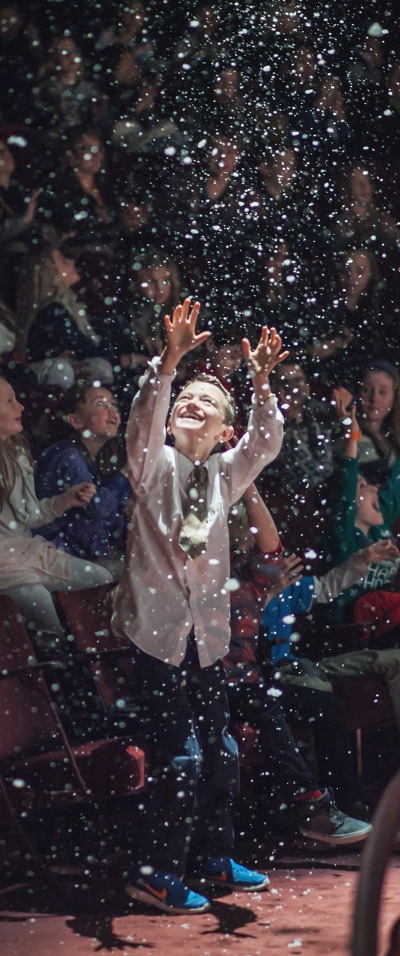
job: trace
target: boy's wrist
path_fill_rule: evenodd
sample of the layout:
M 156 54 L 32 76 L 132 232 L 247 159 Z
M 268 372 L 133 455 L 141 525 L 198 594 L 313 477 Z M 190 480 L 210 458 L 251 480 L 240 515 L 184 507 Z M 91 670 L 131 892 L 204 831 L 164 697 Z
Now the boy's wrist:
M 272 395 L 268 378 L 267 380 L 255 382 L 253 378 L 253 385 L 255 401 L 257 405 L 263 405 L 270 397 Z
M 366 548 L 359 551 L 355 553 L 352 557 L 353 562 L 357 569 L 361 571 L 368 571 L 369 565 L 368 555 L 366 554 L 367 550 Z
M 55 517 L 62 517 L 66 510 L 65 501 L 65 492 L 60 494 L 52 497 L 50 504 L 51 510 Z
M 166 346 L 160 357 L 158 369 L 163 374 L 174 375 L 178 364 L 184 353 Z

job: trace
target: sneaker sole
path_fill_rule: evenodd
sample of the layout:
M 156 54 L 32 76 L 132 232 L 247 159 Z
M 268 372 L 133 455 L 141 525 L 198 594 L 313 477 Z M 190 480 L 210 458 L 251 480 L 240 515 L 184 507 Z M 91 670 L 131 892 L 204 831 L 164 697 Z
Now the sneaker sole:
M 187 878 L 186 882 L 192 886 L 201 889 L 206 886 L 215 887 L 220 887 L 231 891 L 248 892 L 258 892 L 269 888 L 270 882 L 268 877 L 260 884 L 256 886 L 252 885 L 226 882 L 217 878 L 204 876 L 205 877 L 193 878 Z
M 340 846 L 346 844 L 353 844 L 364 841 L 368 836 L 372 829 L 371 827 L 359 833 L 340 836 L 332 834 L 326 834 L 299 827 L 298 832 L 304 837 L 310 840 L 321 842 L 334 846 Z
M 125 888 L 126 893 L 133 899 L 156 908 L 170 914 L 181 915 L 195 915 L 199 913 L 203 913 L 210 909 L 210 904 L 207 900 L 202 906 L 191 908 L 193 907 L 175 907 L 170 905 L 138 888 L 132 887 L 128 884 Z

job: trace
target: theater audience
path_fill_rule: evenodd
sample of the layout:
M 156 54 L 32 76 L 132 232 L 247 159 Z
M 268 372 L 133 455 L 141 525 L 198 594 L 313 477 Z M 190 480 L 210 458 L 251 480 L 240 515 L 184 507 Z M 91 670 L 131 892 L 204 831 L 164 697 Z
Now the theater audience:
M 115 236 L 114 222 L 116 214 L 115 199 L 110 176 L 107 172 L 102 134 L 98 128 L 79 126 L 73 126 L 67 132 L 61 143 L 58 170 L 41 194 L 39 208 L 40 216 L 46 227 L 53 225 L 56 230 L 65 234 L 73 233 L 80 245 L 97 246 L 113 244 Z
M 38 81 L 33 92 L 33 98 L 37 124 L 49 130 L 55 130 L 59 132 L 78 125 L 96 126 L 104 122 L 107 112 L 107 101 L 92 79 L 87 78 L 83 57 L 73 37 L 68 32 L 64 35 L 55 37 L 47 60 L 40 67 Z
M 77 295 L 75 289 L 80 280 L 75 261 L 64 253 L 61 248 L 54 246 L 45 248 L 37 255 L 27 260 L 25 269 L 20 278 L 20 304 L 19 317 L 23 330 L 19 344 L 25 351 L 27 361 L 34 370 L 40 384 L 53 384 L 65 389 L 71 386 L 77 377 L 99 378 L 110 383 L 113 379 L 112 360 L 107 351 L 107 343 L 102 347 L 101 337 L 93 329 L 84 305 Z
M 390 211 L 382 207 L 377 198 L 370 170 L 362 164 L 358 164 L 345 169 L 343 189 L 342 207 L 336 220 L 334 230 L 339 243 L 342 247 L 350 244 L 368 246 L 380 256 L 384 249 L 399 243 L 400 239 L 400 229 Z

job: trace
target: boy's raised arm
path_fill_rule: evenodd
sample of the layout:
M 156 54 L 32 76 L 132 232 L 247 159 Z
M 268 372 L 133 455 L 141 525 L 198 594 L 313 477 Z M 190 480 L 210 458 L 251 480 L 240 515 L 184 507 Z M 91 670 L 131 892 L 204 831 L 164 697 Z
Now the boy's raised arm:
M 269 398 L 270 394 L 269 376 L 275 366 L 286 359 L 289 355 L 289 351 L 282 352 L 282 341 L 281 337 L 275 328 L 268 329 L 266 326 L 263 326 L 258 344 L 254 350 L 251 350 L 250 342 L 246 337 L 242 341 L 242 345 L 244 357 L 249 369 L 252 381 L 255 396 L 258 403 L 263 404 Z
M 195 302 L 192 307 L 191 300 L 188 298 L 174 309 L 172 317 L 166 316 L 164 320 L 167 336 L 167 342 L 160 358 L 155 359 L 143 378 L 140 388 L 134 397 L 126 431 L 126 442 L 129 467 L 129 476 L 132 486 L 136 488 L 148 480 L 161 466 L 161 462 L 165 452 L 165 421 L 168 411 L 170 396 L 170 381 L 174 375 L 178 362 L 186 352 L 200 344 L 210 335 L 209 331 L 196 335 L 196 324 L 201 304 Z
M 283 418 L 276 401 L 270 390 L 269 376 L 275 366 L 286 359 L 289 353 L 286 351 L 282 352 L 282 340 L 275 328 L 269 329 L 265 326 L 261 329 L 260 340 L 253 351 L 248 338 L 242 339 L 243 356 L 248 366 L 253 386 L 253 399 L 247 432 L 242 436 L 237 445 L 224 452 L 224 459 L 230 470 L 228 476 L 229 487 L 233 494 L 232 503 L 242 496 L 251 481 L 255 479 L 262 469 L 278 456 L 282 443 Z
M 205 331 L 196 335 L 196 324 L 200 309 L 200 303 L 196 301 L 192 306 L 190 298 L 186 298 L 183 303 L 175 308 L 171 317 L 166 315 L 164 319 L 167 341 L 161 356 L 159 367 L 159 373 L 167 375 L 173 375 L 179 361 L 186 353 L 201 344 L 211 335 L 211 331 Z

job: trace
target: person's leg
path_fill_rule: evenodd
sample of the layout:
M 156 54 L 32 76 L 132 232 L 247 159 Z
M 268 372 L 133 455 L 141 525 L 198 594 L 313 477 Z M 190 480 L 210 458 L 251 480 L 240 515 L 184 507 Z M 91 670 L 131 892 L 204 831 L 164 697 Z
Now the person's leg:
M 391 700 L 394 718 L 400 731 L 400 649 L 396 648 L 379 649 L 368 646 L 367 648 L 323 659 L 319 664 L 330 679 L 340 678 L 344 680 L 353 676 L 366 675 L 374 673 L 380 675 L 386 683 Z
M 70 578 L 63 580 L 49 579 L 48 584 L 28 584 L 7 588 L 3 592 L 13 599 L 19 610 L 26 625 L 35 637 L 35 641 L 40 643 L 41 635 L 45 631 L 44 646 L 56 649 L 65 645 L 66 635 L 55 606 L 52 594 L 57 591 L 81 590 L 111 583 L 113 579 L 111 574 L 107 569 L 82 559 L 71 557 L 70 562 Z M 54 634 L 54 641 L 50 638 Z
M 179 668 L 166 664 L 134 647 L 134 654 L 138 692 L 137 711 L 141 721 L 143 743 L 149 753 L 151 767 L 146 788 L 140 803 L 140 826 L 135 851 L 137 867 L 149 866 L 162 871 L 175 872 L 182 878 L 185 868 L 186 854 L 194 822 L 194 807 L 196 788 L 200 773 L 201 755 L 187 694 L 187 678 L 184 662 Z
M 310 793 L 318 789 L 317 783 L 296 745 L 279 699 L 268 694 L 268 687 L 261 683 L 239 684 L 228 686 L 228 700 L 232 719 L 248 722 L 260 731 L 259 746 L 263 761 L 260 767 L 260 777 L 261 793 L 266 806 L 276 807 L 278 801 L 288 805 L 294 797 L 302 793 Z
M 29 631 L 35 634 L 39 640 L 42 631 L 49 635 L 54 635 L 54 643 L 50 638 L 50 646 L 56 648 L 65 641 L 65 634 L 61 623 L 56 611 L 50 591 L 43 584 L 32 584 L 8 588 L 2 591 L 14 600 Z M 46 636 L 46 646 L 49 646 L 49 638 Z
M 297 749 L 279 700 L 268 695 L 268 688 L 261 684 L 246 684 L 230 688 L 228 695 L 232 714 L 260 729 L 260 747 L 264 760 L 261 775 L 264 791 L 269 790 L 263 809 L 263 821 L 269 830 L 290 837 L 300 834 L 308 838 L 321 840 L 331 845 L 344 845 L 365 839 L 370 829 L 369 824 L 338 811 L 329 791 L 321 788 Z
M 188 648 L 188 695 L 195 719 L 202 752 L 202 772 L 197 786 L 196 797 L 195 827 L 190 844 L 187 866 L 189 877 L 203 884 L 220 884 L 227 888 L 245 891 L 266 889 L 269 884 L 268 876 L 249 869 L 235 862 L 231 855 L 234 841 L 234 834 L 231 815 L 231 801 L 239 792 L 239 769 L 237 744 L 227 729 L 230 717 L 225 687 L 225 672 L 221 661 L 203 670 L 200 666 L 195 641 L 191 636 Z
M 296 684 L 285 683 L 281 700 L 288 723 L 304 723 L 312 727 L 319 779 L 325 787 L 333 787 L 339 806 L 348 811 L 360 798 L 356 770 L 352 752 L 351 737 L 347 728 L 345 710 L 342 701 L 333 693 L 316 690 Z
M 207 854 L 207 863 L 214 863 L 211 882 L 220 882 L 224 876 L 226 886 L 245 889 L 263 888 L 268 885 L 268 877 L 254 873 L 234 863 L 229 855 L 233 840 L 230 806 L 231 797 L 237 792 L 238 776 L 237 746 L 226 729 L 229 717 L 224 686 L 224 672 L 221 664 L 201 670 L 194 641 L 189 637 L 186 657 L 179 668 L 163 663 L 136 649 L 137 683 L 139 688 L 138 711 L 143 723 L 144 742 L 151 754 L 152 766 L 149 783 L 141 801 L 141 825 L 136 850 L 137 865 L 127 889 L 128 894 L 143 900 L 143 882 L 148 872 L 174 872 L 180 876 L 184 873 L 195 826 L 201 841 L 197 842 L 190 861 L 196 863 Z M 219 854 L 211 859 L 210 853 Z M 187 869 L 193 873 L 194 866 Z
M 202 771 L 197 787 L 196 814 L 196 824 L 190 847 L 190 867 L 194 869 L 198 860 L 230 854 L 234 843 L 234 836 L 231 814 L 232 799 L 239 795 L 239 769 L 237 744 L 228 730 L 230 716 L 225 687 L 225 672 L 221 661 L 202 670 L 198 661 L 197 648 L 192 644 L 190 648 L 190 664 L 188 674 L 188 694 L 195 721 L 202 754 Z
M 42 585 L 37 584 L 9 588 L 3 592 L 13 599 L 19 610 L 31 639 L 34 650 L 40 661 L 54 660 L 61 663 L 60 670 L 56 671 L 51 682 L 51 692 L 59 713 L 67 723 L 68 731 L 72 733 L 80 733 L 79 715 L 84 722 L 82 730 L 89 730 L 94 719 L 96 731 L 99 723 L 95 716 L 101 712 L 92 675 L 88 667 L 81 661 L 77 660 L 72 643 L 68 641 L 66 633 L 58 616 L 50 591 Z
M 45 641 L 46 647 L 57 649 L 65 644 L 66 638 L 65 632 L 59 617 L 51 593 L 56 591 L 81 590 L 111 583 L 113 579 L 110 573 L 107 569 L 82 559 L 71 557 L 70 562 L 70 578 L 63 580 L 49 580 L 49 584 L 28 584 L 7 588 L 3 592 L 13 599 L 18 608 L 27 627 L 35 636 L 35 642 L 40 641 L 42 631 L 46 634 Z M 50 635 L 54 635 L 54 640 L 49 639 Z
M 77 591 L 105 585 L 112 583 L 114 579 L 110 570 L 102 565 L 84 559 L 71 556 L 70 563 L 69 575 L 68 579 L 56 581 L 51 581 L 48 586 L 48 591 Z
M 115 583 L 120 582 L 124 568 L 124 554 L 116 552 L 98 558 L 97 565 L 106 569 L 112 575 L 112 579 Z

